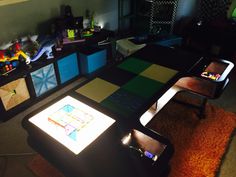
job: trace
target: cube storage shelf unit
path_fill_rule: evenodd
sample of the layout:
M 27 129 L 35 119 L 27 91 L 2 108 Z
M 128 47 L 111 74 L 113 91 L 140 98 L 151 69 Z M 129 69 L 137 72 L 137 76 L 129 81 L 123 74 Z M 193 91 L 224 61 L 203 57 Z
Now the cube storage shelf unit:
M 78 49 L 75 51 L 68 52 L 62 55 L 58 56 L 53 59 L 49 60 L 42 58 L 36 62 L 33 63 L 28 66 L 14 70 L 7 76 L 1 76 L 0 81 L 0 122 L 7 121 L 18 113 L 25 109 L 31 105 L 41 100 L 55 91 L 61 88 L 82 76 L 81 70 L 86 71 L 82 74 L 89 74 L 106 65 L 107 56 L 106 49 L 94 48 L 87 47 L 82 50 Z
M 71 54 L 63 58 L 58 60 L 57 62 L 57 66 L 59 74 L 60 83 L 62 84 L 72 79 L 78 75 L 79 75 L 79 70 L 77 56 L 76 52 Z
M 106 64 L 107 57 L 107 53 L 105 49 L 93 48 L 89 48 L 89 51 L 88 49 L 84 50 L 80 50 L 79 54 L 79 58 L 81 66 L 81 73 L 86 75 L 91 73 L 95 71 Z
M 22 103 L 30 98 L 30 95 L 27 87 L 25 78 L 23 77 L 21 77 L 4 85 L 0 87 L 0 92 L 2 103 L 3 108 L 1 110 L 5 109 L 7 111 Z
M 37 70 L 30 73 L 31 78 L 32 80 L 35 93 L 36 97 L 38 97 L 42 95 L 48 91 L 58 86 L 57 79 L 55 73 L 55 71 L 53 63 L 51 63 Z
M 163 31 L 165 31 L 169 34 L 172 34 L 175 20 L 176 13 L 178 2 L 178 0 L 153 0 L 152 2 L 151 0 L 150 25 L 150 32 L 153 34 L 163 33 Z

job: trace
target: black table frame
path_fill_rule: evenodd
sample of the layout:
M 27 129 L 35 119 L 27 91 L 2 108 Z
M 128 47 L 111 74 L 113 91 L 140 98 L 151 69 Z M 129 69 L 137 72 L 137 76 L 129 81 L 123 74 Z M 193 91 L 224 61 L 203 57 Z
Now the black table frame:
M 181 77 L 191 75 L 193 70 L 199 63 L 203 62 L 203 57 L 202 57 L 174 49 L 155 45 L 147 45 L 147 46 L 134 54 L 132 55 L 135 57 L 141 57 L 148 61 L 168 67 L 179 71 L 163 88 L 150 99 L 148 101 L 134 116 L 130 121 L 125 121 L 115 114 L 102 108 L 99 104 L 75 93 L 74 89 L 52 101 L 24 118 L 22 124 L 28 133 L 28 141 L 30 145 L 67 176 L 84 176 L 88 177 L 97 176 L 129 176 L 141 177 L 148 176 L 162 176 L 168 166 L 168 163 L 174 151 L 173 146 L 169 140 L 157 133 L 141 125 L 139 121 L 140 116 L 144 113 Z M 79 154 L 75 155 L 65 147 L 49 136 L 40 129 L 28 121 L 29 118 L 67 95 L 69 95 L 114 118 L 117 122 L 110 127 L 90 145 Z M 168 146 L 154 165 L 145 165 L 146 163 L 141 162 L 132 156 L 129 151 L 122 146 L 120 141 L 122 137 L 128 133 L 132 129 L 136 129 Z M 87 84 L 91 79 L 82 84 Z

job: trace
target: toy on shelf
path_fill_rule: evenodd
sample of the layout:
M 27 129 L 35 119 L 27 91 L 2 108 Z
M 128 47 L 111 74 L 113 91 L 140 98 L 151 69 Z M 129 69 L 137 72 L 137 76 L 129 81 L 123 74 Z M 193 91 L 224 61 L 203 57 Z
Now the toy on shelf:
M 6 75 L 10 72 L 14 70 L 20 65 L 26 65 L 30 63 L 30 58 L 25 52 L 21 50 L 21 45 L 19 41 L 15 41 L 14 43 L 7 48 L 5 48 L 3 47 L 1 51 L 0 49 L 0 75 Z
M 44 37 L 43 40 L 38 40 L 38 35 L 33 35 L 35 36 L 30 36 L 24 37 L 19 39 L 14 42 L 10 42 L 1 46 L 0 47 L 0 75 L 6 75 L 10 72 L 14 70 L 21 65 L 27 65 L 39 59 L 40 59 L 43 54 L 46 54 L 48 60 L 54 57 L 53 54 L 52 49 L 56 42 L 56 38 L 54 37 Z
M 53 53 L 53 49 L 51 49 L 55 46 L 56 42 L 56 39 L 53 37 L 46 37 L 45 39 L 40 42 L 39 41 L 39 46 L 37 51 L 34 56 L 30 59 L 32 63 L 33 62 L 36 61 L 44 54 L 46 54 L 47 58 L 47 59 L 51 59 L 54 58 Z
M 208 72 L 209 71 L 205 71 L 201 73 L 201 76 L 212 80 L 217 80 L 222 76 L 218 73 Z
M 32 36 L 28 36 L 21 39 L 22 47 L 22 48 L 30 57 L 30 61 L 33 62 L 41 58 L 43 54 L 46 54 L 47 59 L 50 59 L 54 57 L 52 48 L 55 46 L 56 42 L 56 37 L 52 36 L 41 36 L 36 35 Z
M 67 29 L 65 30 L 60 34 L 58 36 L 56 40 L 56 51 L 61 51 L 63 47 L 63 45 L 77 43 L 83 42 L 86 40 L 80 37 L 80 33 L 78 33 L 78 30 L 74 29 Z
M 86 29 L 88 30 L 84 30 L 82 33 L 83 38 L 84 37 L 88 37 L 93 35 L 93 33 L 90 29 Z
M 39 48 L 39 44 L 37 40 L 38 39 L 38 35 L 34 35 L 30 36 L 27 36 L 23 37 L 19 40 L 21 40 L 21 46 L 22 50 L 26 52 L 29 56 L 31 58 L 36 54 Z
M 85 18 L 83 22 L 83 26 L 82 37 L 89 37 L 93 35 L 95 26 L 94 13 L 95 12 L 89 12 L 91 11 L 87 9 L 85 12 Z
M 62 38 L 63 44 L 75 43 L 80 42 L 86 41 L 84 40 L 86 39 L 82 39 L 80 35 L 80 31 L 79 33 L 77 29 L 67 29 L 63 34 L 63 40 Z
M 83 16 L 75 17 L 74 17 L 72 13 L 71 8 L 68 4 L 64 7 L 64 11 L 62 13 L 62 17 L 57 19 L 56 20 L 54 26 L 55 24 L 55 34 L 57 37 L 57 44 L 56 49 L 57 51 L 62 50 L 63 45 L 75 43 L 83 42 L 86 40 L 82 38 L 83 22 Z

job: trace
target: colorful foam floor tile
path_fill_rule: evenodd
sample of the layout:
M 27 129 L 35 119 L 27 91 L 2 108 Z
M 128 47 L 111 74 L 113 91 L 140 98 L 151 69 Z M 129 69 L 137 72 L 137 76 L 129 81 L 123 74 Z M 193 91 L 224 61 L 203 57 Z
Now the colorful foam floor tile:
M 125 117 L 132 117 L 131 115 L 135 113 L 140 109 L 142 105 L 145 101 L 146 100 L 123 89 L 119 89 L 119 90 L 115 92 L 110 96 L 101 102 L 101 106 L 102 105 L 112 111 L 121 115 Z
M 99 78 L 96 78 L 92 80 L 76 90 L 76 92 L 89 98 L 99 103 L 116 91 L 120 88 L 120 87 L 116 85 Z
M 31 76 L 35 92 L 37 97 L 56 87 L 57 86 L 57 82 L 55 73 L 53 63 L 31 73 Z
M 140 73 L 150 66 L 152 63 L 147 62 L 134 57 L 130 57 L 128 58 L 120 64 L 117 67 L 128 71 L 133 73 L 138 74 Z
M 112 67 L 112 68 L 107 70 L 99 75 L 99 79 L 100 78 L 116 85 L 121 86 L 123 85 L 138 75 L 135 74 L 130 72 L 116 67 Z
M 144 98 L 149 98 L 155 94 L 163 85 L 163 83 L 157 81 L 141 76 L 137 76 L 129 82 L 125 84 L 122 88 L 129 91 L 130 92 L 140 96 Z
M 0 96 L 5 109 L 7 111 L 22 103 L 30 98 L 30 97 L 26 83 L 24 78 L 20 78 L 5 85 L 0 87 Z
M 142 72 L 139 74 L 141 75 L 160 82 L 163 83 L 165 83 L 169 81 L 172 77 L 178 73 L 178 71 L 173 69 L 172 69 L 162 66 L 155 64 L 152 65 Z

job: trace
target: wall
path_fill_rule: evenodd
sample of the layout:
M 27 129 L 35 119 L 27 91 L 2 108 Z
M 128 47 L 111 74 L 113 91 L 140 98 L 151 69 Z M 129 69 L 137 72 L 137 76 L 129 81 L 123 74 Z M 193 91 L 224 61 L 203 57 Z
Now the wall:
M 177 27 L 175 32 L 177 33 L 181 33 L 181 31 L 186 24 L 194 17 L 197 17 L 200 9 L 200 0 L 179 0 L 178 5 L 178 7 L 176 15 L 176 22 L 177 20 L 176 27 Z M 232 3 L 231 4 L 229 7 L 227 14 L 227 15 L 229 19 L 231 15 L 234 8 L 236 8 L 236 0 L 231 0 Z
M 118 15 L 117 6 L 117 0 L 31 0 L 26 2 L 3 6 L 0 7 L 1 26 L 0 31 L 0 44 L 2 44 L 18 37 L 30 34 L 34 34 L 49 28 L 49 26 L 53 21 L 49 19 L 52 19 L 60 15 L 60 6 L 66 4 L 71 5 L 73 14 L 74 16 L 78 16 L 85 15 L 85 10 L 88 9 L 95 12 L 95 21 L 103 21 L 106 28 L 113 30 L 117 29 L 117 13 Z
M 200 1 L 198 0 L 179 0 L 177 13 L 176 14 L 176 20 L 178 20 L 182 18 L 196 15 L 199 8 Z M 227 13 L 227 15 L 230 19 L 233 9 L 236 8 L 236 0 L 231 0 L 232 3 L 231 4 L 229 7 L 229 9 Z
M 117 30 L 118 26 L 118 0 L 29 0 L 28 2 L 18 3 L 14 5 L 0 6 L 1 25 L 0 32 L 0 45 L 5 42 L 12 40 L 18 37 L 30 34 L 34 34 L 49 28 L 49 27 L 52 22 L 50 19 L 60 16 L 60 6 L 64 4 L 71 5 L 74 16 L 85 15 L 85 10 L 88 9 L 95 12 L 95 21 L 103 24 L 105 28 L 112 30 Z M 179 0 L 178 5 L 176 16 L 176 22 L 184 18 L 190 18 L 195 15 L 198 9 L 198 4 L 199 0 Z M 233 0 L 233 5 L 230 7 L 236 7 L 236 0 Z
M 174 33 L 177 34 L 181 34 L 186 25 L 197 15 L 199 7 L 199 0 L 178 0 L 178 4 L 176 14 L 175 20 Z
M 178 5 L 176 15 L 176 19 L 177 21 L 181 19 L 182 18 L 195 16 L 195 13 L 196 15 L 198 9 L 198 5 L 199 1 L 197 0 L 179 0 L 178 3 Z

